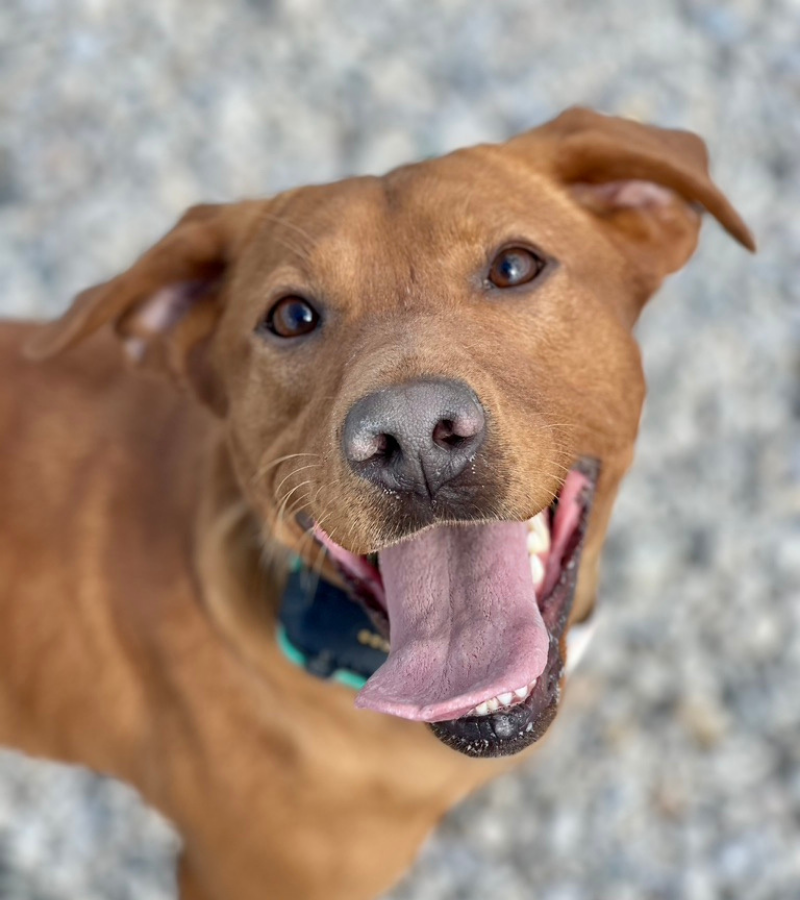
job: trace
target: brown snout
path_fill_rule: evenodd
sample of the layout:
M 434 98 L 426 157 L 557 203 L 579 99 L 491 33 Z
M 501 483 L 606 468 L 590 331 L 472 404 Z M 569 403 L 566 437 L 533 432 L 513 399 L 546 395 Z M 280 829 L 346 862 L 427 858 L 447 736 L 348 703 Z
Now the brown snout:
M 474 460 L 484 441 L 486 433 L 486 420 L 483 408 L 475 393 L 463 382 L 446 379 L 419 379 L 368 394 L 354 404 L 346 417 L 343 438 L 343 452 L 350 466 L 357 475 L 386 490 L 419 495 L 432 500 L 441 487 L 454 479 Z

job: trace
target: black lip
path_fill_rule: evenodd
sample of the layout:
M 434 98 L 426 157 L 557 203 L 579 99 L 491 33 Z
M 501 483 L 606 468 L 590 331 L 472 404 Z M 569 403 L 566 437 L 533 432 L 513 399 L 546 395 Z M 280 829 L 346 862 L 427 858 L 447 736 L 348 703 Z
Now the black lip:
M 560 697 L 560 680 L 564 669 L 558 638 L 551 634 L 547 665 L 535 688 L 525 701 L 504 711 L 484 716 L 468 716 L 454 720 L 431 723 L 429 727 L 437 738 L 449 747 L 470 757 L 487 758 L 513 755 L 528 747 L 543 735 L 555 717 Z
M 564 661 L 561 649 L 561 638 L 565 630 L 573 602 L 580 562 L 580 557 L 599 472 L 598 460 L 584 458 L 574 467 L 589 478 L 590 485 L 583 498 L 583 509 L 573 545 L 567 550 L 567 560 L 557 584 L 543 601 L 540 608 L 550 639 L 547 664 L 534 689 L 524 702 L 508 709 L 484 716 L 466 716 L 458 719 L 432 723 L 428 726 L 440 741 L 449 747 L 470 757 L 485 758 L 513 755 L 523 750 L 541 738 L 555 717 L 560 699 L 560 687 L 564 669 Z

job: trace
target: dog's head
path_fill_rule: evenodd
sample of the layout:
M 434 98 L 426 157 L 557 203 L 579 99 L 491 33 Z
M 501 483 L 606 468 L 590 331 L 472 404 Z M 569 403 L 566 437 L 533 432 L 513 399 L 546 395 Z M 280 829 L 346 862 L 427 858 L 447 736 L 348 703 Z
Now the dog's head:
M 171 372 L 226 422 L 229 449 L 241 490 L 269 536 L 309 555 L 308 531 L 325 547 L 347 585 L 365 601 L 392 642 L 389 658 L 357 697 L 358 705 L 429 723 L 444 741 L 474 756 L 516 752 L 540 736 L 555 713 L 564 660 L 566 623 L 588 616 L 594 601 L 598 561 L 616 491 L 632 457 L 645 389 L 638 350 L 630 332 L 644 303 L 666 275 L 683 265 L 695 248 L 703 208 L 750 250 L 753 238 L 709 177 L 704 144 L 695 137 L 575 109 L 502 145 L 482 145 L 374 177 L 294 190 L 270 200 L 192 208 L 166 237 L 122 275 L 81 295 L 61 320 L 42 329 L 29 351 L 51 356 L 111 322 L 134 360 Z

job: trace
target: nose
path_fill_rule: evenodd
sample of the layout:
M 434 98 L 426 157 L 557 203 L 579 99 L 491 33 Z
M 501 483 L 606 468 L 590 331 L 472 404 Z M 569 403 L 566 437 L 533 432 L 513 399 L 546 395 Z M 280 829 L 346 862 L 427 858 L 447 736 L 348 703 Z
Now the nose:
M 464 382 L 444 379 L 420 379 L 370 393 L 356 402 L 346 417 L 343 438 L 344 455 L 355 473 L 378 486 L 393 491 L 421 494 L 432 499 L 439 489 L 460 474 L 475 457 L 485 438 L 486 426 L 484 410 L 474 392 Z

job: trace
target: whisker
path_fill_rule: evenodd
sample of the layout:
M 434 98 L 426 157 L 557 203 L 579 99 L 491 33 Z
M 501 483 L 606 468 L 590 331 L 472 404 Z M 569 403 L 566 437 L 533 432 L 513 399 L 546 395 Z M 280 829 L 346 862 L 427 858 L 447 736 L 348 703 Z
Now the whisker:
M 308 456 L 320 457 L 320 454 L 308 452 L 302 452 L 298 453 L 293 453 L 282 456 L 258 468 L 253 478 L 254 481 L 262 477 L 272 468 L 284 462 L 294 458 Z
M 283 478 L 274 490 L 274 494 L 276 498 L 283 484 L 295 475 L 302 471 L 312 468 L 322 468 L 322 463 L 314 463 L 296 468 Z
M 298 490 L 304 486 L 313 483 L 309 480 L 301 483 L 290 490 L 279 503 L 278 511 L 276 515 L 276 526 L 281 526 L 285 522 L 284 513 L 288 503 L 289 498 Z

